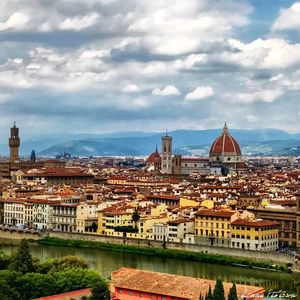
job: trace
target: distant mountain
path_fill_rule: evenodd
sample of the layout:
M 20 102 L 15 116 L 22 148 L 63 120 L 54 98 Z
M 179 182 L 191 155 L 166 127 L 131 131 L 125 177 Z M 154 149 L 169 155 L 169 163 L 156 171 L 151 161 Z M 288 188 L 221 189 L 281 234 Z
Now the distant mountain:
M 70 135 L 57 137 L 58 142 L 49 146 L 49 141 L 55 139 L 42 139 L 42 144 L 47 146 L 41 151 L 41 147 L 34 148 L 39 152 L 39 155 L 50 156 L 54 156 L 64 152 L 68 152 L 75 156 L 99 156 L 103 155 L 107 156 L 120 155 L 130 156 L 131 155 L 147 155 L 154 151 L 156 144 L 160 150 L 161 136 L 166 133 L 124 132 L 104 135 L 77 135 L 79 136 Z M 241 145 L 243 153 L 247 155 L 291 155 L 298 150 L 291 150 L 300 148 L 300 134 L 290 134 L 284 131 L 275 129 L 241 130 L 231 129 L 231 133 Z M 174 152 L 186 155 L 207 155 L 210 146 L 216 137 L 220 135 L 222 129 L 212 129 L 208 130 L 179 130 L 168 133 L 173 137 L 173 142 Z M 60 142 L 65 137 L 64 142 Z M 38 140 L 36 144 L 38 147 Z
M 23 140 L 21 135 L 20 155 L 29 155 L 33 149 L 38 153 L 42 152 L 42 151 L 51 147 L 57 144 L 61 144 L 74 141 L 83 140 L 93 139 L 98 140 L 109 138 L 132 137 L 144 137 L 152 135 L 156 133 L 150 132 L 141 132 L 135 131 L 137 132 L 123 132 L 103 134 L 69 134 L 45 135 L 41 136 L 31 139 Z M 0 154 L 4 155 L 8 155 L 9 151 L 8 143 L 0 143 Z M 3 140 L 8 141 L 8 137 Z

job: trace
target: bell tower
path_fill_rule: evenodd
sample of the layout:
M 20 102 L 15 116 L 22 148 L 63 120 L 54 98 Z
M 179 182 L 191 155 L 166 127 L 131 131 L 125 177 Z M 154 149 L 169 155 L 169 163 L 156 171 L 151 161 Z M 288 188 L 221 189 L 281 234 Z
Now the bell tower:
M 10 136 L 9 140 L 10 154 L 10 160 L 11 162 L 18 161 L 19 159 L 19 149 L 20 143 L 19 132 L 19 128 L 17 127 L 15 121 L 14 124 L 12 128 L 10 128 Z
M 162 142 L 162 153 L 161 172 L 163 174 L 172 174 L 172 137 L 168 135 L 167 131 L 166 134 L 166 135 L 161 138 Z

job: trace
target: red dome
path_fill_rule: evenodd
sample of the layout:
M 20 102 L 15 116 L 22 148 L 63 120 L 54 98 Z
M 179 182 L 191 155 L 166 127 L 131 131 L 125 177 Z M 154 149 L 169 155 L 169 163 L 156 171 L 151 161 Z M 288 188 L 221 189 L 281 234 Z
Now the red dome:
M 155 151 L 156 152 L 154 152 L 148 157 L 147 162 L 148 163 L 153 164 L 157 161 L 160 161 L 161 159 L 161 157 L 159 153 L 158 152 L 157 147 Z
M 225 124 L 222 134 L 215 140 L 211 147 L 210 152 L 210 156 L 228 155 L 241 156 L 241 152 L 240 147 L 236 140 L 229 134 L 228 129 L 226 123 Z

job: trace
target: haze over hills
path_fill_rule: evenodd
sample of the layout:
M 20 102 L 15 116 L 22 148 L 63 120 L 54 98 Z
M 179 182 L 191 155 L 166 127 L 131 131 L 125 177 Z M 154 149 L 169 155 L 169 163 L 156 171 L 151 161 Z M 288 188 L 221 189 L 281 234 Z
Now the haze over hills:
M 166 133 L 140 132 L 118 132 L 120 133 L 97 134 L 72 134 L 43 136 L 30 140 L 21 140 L 20 155 L 29 155 L 33 148 L 39 155 L 48 156 L 54 156 L 61 153 L 68 152 L 75 156 L 125 155 L 147 155 L 154 151 L 156 144 L 160 150 L 161 140 L 161 136 Z M 300 134 L 291 134 L 282 130 L 274 129 L 240 130 L 231 128 L 230 132 L 240 144 L 244 155 L 296 155 L 300 154 Z M 173 146 L 174 152 L 186 155 L 207 155 L 211 144 L 217 136 L 221 134 L 221 129 L 211 129 L 207 130 L 177 130 L 168 133 L 173 137 Z M 0 154 L 8 154 L 8 144 L 0 144 Z

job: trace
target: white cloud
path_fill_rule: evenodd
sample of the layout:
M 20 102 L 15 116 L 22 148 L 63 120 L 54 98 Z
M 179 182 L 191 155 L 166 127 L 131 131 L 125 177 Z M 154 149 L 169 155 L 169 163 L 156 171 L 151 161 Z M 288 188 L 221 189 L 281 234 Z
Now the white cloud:
M 179 95 L 181 94 L 179 90 L 174 86 L 173 85 L 169 85 L 167 86 L 163 89 L 161 89 L 157 88 L 152 91 L 152 94 L 155 95 L 164 96 Z
M 174 0 L 171 5 L 166 1 L 143 1 L 141 12 L 136 14 L 133 22 L 129 25 L 128 30 L 130 34 L 136 34 L 140 36 L 141 45 L 149 50 L 153 53 L 171 55 L 175 55 L 194 52 L 202 47 L 206 47 L 215 42 L 223 39 L 231 33 L 234 27 L 243 26 L 249 23 L 248 16 L 251 11 L 251 7 L 244 3 L 239 3 L 228 1 L 226 6 L 219 2 L 211 5 L 210 1 L 205 1 L 192 0 L 188 1 Z M 235 3 L 236 10 L 233 9 Z
M 242 66 L 246 68 L 286 68 L 300 62 L 300 44 L 291 44 L 283 39 L 263 39 L 259 38 L 247 44 L 240 41 L 233 39 L 228 40 L 228 44 L 232 51 L 228 52 L 224 52 L 218 55 L 220 60 L 227 62 L 231 62 Z
M 282 9 L 280 12 L 279 16 L 275 21 L 272 27 L 273 30 L 291 30 L 300 31 L 300 2 L 296 2 L 290 7 L 286 9 Z
M 79 31 L 87 28 L 91 26 L 96 24 L 99 18 L 99 14 L 97 13 L 91 13 L 85 16 L 78 16 L 66 19 L 58 25 L 58 28 L 62 30 L 70 30 Z
M 16 30 L 20 30 L 24 29 L 24 26 L 28 23 L 29 19 L 29 17 L 23 13 L 17 12 L 15 12 L 8 18 L 6 22 L 4 22 L 0 23 L 0 31 L 10 30 L 11 29 Z
M 230 100 L 231 102 L 240 103 L 251 104 L 255 102 L 262 102 L 271 103 L 275 101 L 284 94 L 284 90 L 282 89 L 274 89 L 272 90 L 266 90 L 256 91 L 244 93 L 240 93 L 234 94 L 230 93 L 226 95 Z
M 246 118 L 250 123 L 255 123 L 259 120 L 257 116 L 255 115 L 247 115 Z
M 130 93 L 138 92 L 139 90 L 138 86 L 134 84 L 129 84 L 125 86 L 122 90 L 122 91 Z
M 212 87 L 210 86 L 199 86 L 193 91 L 189 93 L 185 96 L 185 99 L 191 101 L 201 100 L 205 99 L 214 95 L 214 91 Z
M 206 54 L 191 54 L 184 58 L 185 59 L 176 60 L 174 66 L 175 64 L 175 68 L 188 70 L 191 69 L 195 68 L 195 66 L 200 65 L 202 65 L 206 63 L 208 59 L 208 55 Z

